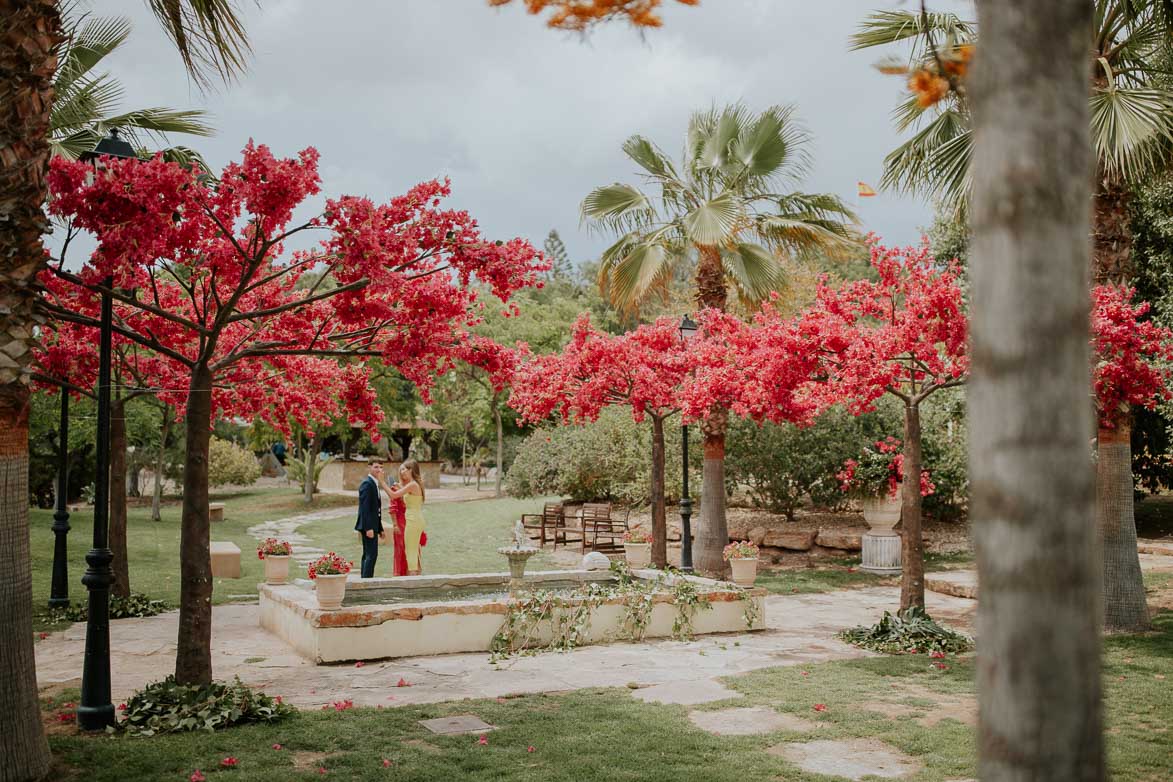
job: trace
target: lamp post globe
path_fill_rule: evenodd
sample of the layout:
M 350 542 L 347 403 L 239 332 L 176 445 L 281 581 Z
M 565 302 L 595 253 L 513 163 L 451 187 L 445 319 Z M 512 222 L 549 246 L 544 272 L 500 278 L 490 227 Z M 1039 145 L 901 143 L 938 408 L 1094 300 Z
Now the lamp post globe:
M 688 447 L 689 437 L 688 426 L 685 422 L 682 426 L 682 490 L 680 504 L 681 530 L 682 539 L 681 558 L 681 570 L 685 572 L 693 571 L 691 525 L 692 503 L 689 493 Z M 684 314 L 678 327 L 682 344 L 686 345 L 695 335 L 698 329 L 698 324 L 692 320 L 689 314 Z
M 113 577 L 111 565 L 113 558 L 108 539 L 110 469 L 110 423 L 112 324 L 112 277 L 104 280 L 101 301 L 98 386 L 97 390 L 96 478 L 95 482 L 92 549 L 86 555 L 87 568 L 81 581 L 88 591 L 86 638 L 80 703 L 77 712 L 77 725 L 84 730 L 102 730 L 115 723 L 115 713 L 111 698 L 109 631 L 109 592 Z M 91 151 L 81 155 L 80 159 L 93 165 L 96 172 L 104 168 L 103 161 L 108 158 L 138 159 L 134 147 L 119 136 L 118 128 L 112 128 Z

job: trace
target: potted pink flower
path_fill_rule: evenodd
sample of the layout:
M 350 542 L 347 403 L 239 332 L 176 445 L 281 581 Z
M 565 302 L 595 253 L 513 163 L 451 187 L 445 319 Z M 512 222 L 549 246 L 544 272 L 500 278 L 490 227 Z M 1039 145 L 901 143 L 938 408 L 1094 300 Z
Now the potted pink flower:
M 755 583 L 759 550 L 758 546 L 748 541 L 737 541 L 729 544 L 723 549 L 723 559 L 731 564 L 732 576 L 732 581 L 739 586 L 750 587 Z
M 652 535 L 649 531 L 641 527 L 636 527 L 625 533 L 623 539 L 625 557 L 629 566 L 633 568 L 645 568 L 650 564 L 651 556 Z
M 315 590 L 319 608 L 323 610 L 335 610 L 341 607 L 345 595 L 347 576 L 353 564 L 333 552 L 329 553 L 310 563 L 307 568 L 308 577 L 315 582 Z
M 903 465 L 902 442 L 894 437 L 888 437 L 864 448 L 858 459 L 848 459 L 836 477 L 839 481 L 841 491 L 860 500 L 864 517 L 873 535 L 894 536 L 893 527 L 899 522 L 901 509 L 900 489 L 903 478 Z M 922 496 L 932 494 L 935 489 L 928 472 L 922 470 L 920 478 L 920 488 Z
M 264 540 L 257 548 L 257 557 L 264 562 L 265 580 L 267 584 L 278 585 L 286 583 L 288 578 L 289 562 L 292 551 L 291 544 L 287 541 L 269 537 Z

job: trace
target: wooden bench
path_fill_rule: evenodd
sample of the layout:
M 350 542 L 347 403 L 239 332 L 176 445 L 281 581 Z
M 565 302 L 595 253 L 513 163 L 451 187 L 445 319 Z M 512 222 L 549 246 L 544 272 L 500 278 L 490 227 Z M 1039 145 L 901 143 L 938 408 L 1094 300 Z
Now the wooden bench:
M 222 522 L 224 519 L 224 511 L 225 507 L 223 503 L 209 503 L 209 521 L 213 523 L 218 522 Z
M 229 541 L 211 541 L 210 547 L 212 576 L 218 578 L 231 578 L 236 579 L 241 577 L 240 548 L 235 544 Z
M 582 554 L 589 550 L 616 553 L 623 550 L 623 537 L 629 531 L 628 522 L 629 511 L 625 509 L 614 509 L 610 503 L 585 503 L 582 510 Z

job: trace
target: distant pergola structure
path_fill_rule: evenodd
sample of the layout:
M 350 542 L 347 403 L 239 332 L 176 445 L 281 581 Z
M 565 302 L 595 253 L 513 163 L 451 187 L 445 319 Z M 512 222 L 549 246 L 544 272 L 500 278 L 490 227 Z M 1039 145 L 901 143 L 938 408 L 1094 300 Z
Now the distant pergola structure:
M 385 426 L 391 430 L 391 438 L 402 450 L 404 460 L 409 458 L 411 444 L 416 436 L 422 435 L 427 443 L 428 435 L 425 433 L 444 430 L 442 426 L 433 422 L 417 418 L 414 422 L 408 421 L 394 420 L 386 422 Z

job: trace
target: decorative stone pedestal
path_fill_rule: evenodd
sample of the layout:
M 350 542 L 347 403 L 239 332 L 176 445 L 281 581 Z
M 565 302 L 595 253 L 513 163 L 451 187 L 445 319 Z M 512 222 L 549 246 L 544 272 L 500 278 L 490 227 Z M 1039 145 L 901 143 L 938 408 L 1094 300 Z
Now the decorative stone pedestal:
M 861 570 L 882 575 L 894 575 L 901 573 L 901 536 L 893 534 L 881 535 L 869 532 L 862 535 L 862 557 Z

